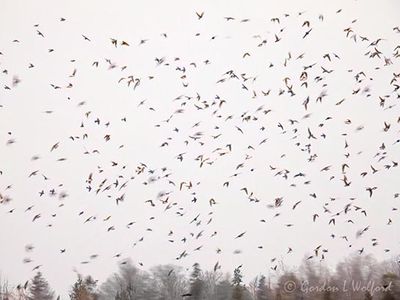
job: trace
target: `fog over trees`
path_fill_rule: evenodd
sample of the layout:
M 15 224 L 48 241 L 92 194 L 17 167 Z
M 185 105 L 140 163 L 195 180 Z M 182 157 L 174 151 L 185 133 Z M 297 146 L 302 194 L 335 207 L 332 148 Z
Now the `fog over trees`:
M 0 300 L 59 300 L 63 299 L 80 300 L 175 300 L 180 299 L 203 300 L 315 300 L 343 300 L 347 299 L 358 300 L 400 300 L 400 261 L 398 257 L 379 262 L 370 255 L 362 255 L 355 253 L 338 263 L 335 268 L 329 268 L 323 261 L 317 262 L 305 256 L 301 264 L 298 268 L 283 266 L 282 271 L 266 270 L 266 274 L 258 274 L 247 283 L 244 279 L 242 273 L 243 266 L 236 267 L 232 273 L 223 273 L 218 262 L 212 270 L 203 270 L 200 264 L 195 263 L 189 271 L 175 265 L 160 265 L 144 271 L 129 260 L 120 262 L 117 272 L 110 275 L 105 282 L 100 282 L 92 275 L 84 275 L 78 274 L 75 282 L 65 284 L 70 286 L 68 296 L 59 295 L 53 291 L 44 275 L 40 272 L 36 273 L 31 280 L 15 285 L 7 281 L 5 274 L 0 279 Z

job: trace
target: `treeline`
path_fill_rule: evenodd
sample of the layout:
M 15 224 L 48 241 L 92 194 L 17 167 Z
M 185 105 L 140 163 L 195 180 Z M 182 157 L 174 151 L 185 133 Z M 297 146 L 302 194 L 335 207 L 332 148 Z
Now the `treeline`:
M 244 283 L 242 273 L 245 266 L 240 266 L 233 270 L 233 274 L 225 274 L 220 271 L 220 267 L 217 263 L 212 271 L 202 270 L 201 266 L 195 263 L 189 273 L 180 267 L 173 265 L 159 265 L 147 271 L 141 270 L 128 260 L 120 264 L 118 272 L 112 275 L 103 283 L 99 283 L 90 276 L 85 276 L 78 275 L 77 281 L 70 286 L 69 299 L 74 300 L 176 300 L 180 299 L 201 300 L 315 300 L 400 300 L 400 262 L 397 257 L 387 261 L 378 262 L 371 256 L 354 254 L 336 265 L 335 269 L 331 270 L 323 263 L 305 258 L 300 266 L 295 269 L 282 265 L 276 270 L 271 270 L 268 276 L 259 275 L 250 282 Z M 57 300 L 63 299 L 52 290 L 42 273 L 38 272 L 32 279 L 23 284 L 12 287 L 4 279 L 0 281 L 0 300 Z

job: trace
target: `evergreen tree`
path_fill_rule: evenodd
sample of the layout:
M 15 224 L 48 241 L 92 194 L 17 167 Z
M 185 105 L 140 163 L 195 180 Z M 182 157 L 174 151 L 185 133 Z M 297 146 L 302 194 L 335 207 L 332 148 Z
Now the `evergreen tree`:
M 40 272 L 38 272 L 34 277 L 29 288 L 29 294 L 28 299 L 31 300 L 50 300 L 54 299 L 54 293 L 50 288 L 49 284 L 48 283 Z
M 261 276 L 258 282 L 256 294 L 256 299 L 259 300 L 267 300 L 268 298 L 268 289 L 266 285 L 266 279 L 264 275 L 261 275 Z
M 239 267 L 234 270 L 234 277 L 232 281 L 233 285 L 236 286 L 241 285 L 242 281 L 242 279 L 243 275 L 242 275 Z
M 232 299 L 237 300 L 242 300 L 243 298 L 243 288 L 241 284 L 243 275 L 241 273 L 240 268 L 236 268 L 234 271 L 234 277 L 232 281 L 233 287 L 234 285 Z
M 190 280 L 190 289 L 191 299 L 198 300 L 202 299 L 204 284 L 203 280 L 201 278 L 201 269 L 199 264 L 195 263 L 193 266 L 193 269 Z

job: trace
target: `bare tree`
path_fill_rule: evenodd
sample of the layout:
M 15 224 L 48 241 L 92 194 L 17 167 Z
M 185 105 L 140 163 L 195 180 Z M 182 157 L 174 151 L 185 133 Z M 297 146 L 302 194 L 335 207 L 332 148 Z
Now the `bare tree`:
M 215 299 L 218 300 L 222 300 L 231 299 L 232 297 L 233 289 L 231 283 L 231 279 L 229 274 L 226 274 L 224 279 L 218 282 L 217 286 L 216 287 L 216 292 Z
M 303 293 L 301 289 L 301 282 L 293 272 L 289 272 L 284 274 L 280 277 L 277 285 L 276 294 L 276 299 L 285 300 L 293 300 L 304 299 L 304 297 Z
M 316 300 L 323 299 L 327 296 L 319 290 L 325 286 L 328 286 L 330 282 L 330 273 L 328 269 L 324 263 L 320 261 L 318 262 L 309 259 L 305 256 L 299 269 L 299 274 L 301 274 L 302 286 L 308 291 L 303 295 L 304 299 Z
M 10 287 L 8 281 L 0 276 L 0 300 L 9 300 L 14 298 L 12 298 L 13 296 L 12 290 Z
M 90 276 L 86 276 L 88 277 L 84 278 L 80 275 L 78 275 L 78 279 L 77 280 L 73 286 L 70 295 L 70 299 L 73 300 L 96 300 L 99 298 L 96 291 L 96 281 Z
M 204 271 L 202 275 L 202 279 L 204 283 L 204 288 L 203 293 L 204 299 L 208 299 L 212 300 L 217 299 L 217 286 L 222 277 L 222 273 L 217 271 Z
M 189 288 L 189 284 L 182 271 L 182 268 L 177 266 L 171 265 L 161 265 L 155 267 L 151 269 L 152 276 L 154 284 L 154 288 L 157 288 L 160 294 L 160 299 L 171 300 L 181 299 L 181 295 L 188 293 Z
M 127 261 L 122 265 L 120 265 L 119 272 L 112 275 L 106 282 L 102 284 L 100 288 L 99 299 L 121 299 L 126 300 L 135 299 L 146 299 L 146 292 L 148 287 L 149 275 L 145 272 L 140 270 L 133 265 L 131 261 Z

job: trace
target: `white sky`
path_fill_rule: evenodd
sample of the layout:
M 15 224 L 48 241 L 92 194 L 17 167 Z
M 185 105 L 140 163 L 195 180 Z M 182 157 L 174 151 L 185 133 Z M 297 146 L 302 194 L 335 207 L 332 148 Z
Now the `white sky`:
M 22 282 L 33 276 L 32 268 L 38 265 L 56 291 L 63 294 L 75 280 L 74 270 L 103 280 L 118 267 L 115 253 L 142 264 L 145 270 L 156 264 L 176 263 L 188 268 L 196 261 L 209 270 L 218 260 L 224 271 L 230 271 L 241 263 L 247 279 L 261 273 L 272 273 L 270 260 L 275 257 L 291 267 L 297 265 L 319 245 L 328 250 L 324 259 L 332 265 L 351 252 L 363 248 L 378 259 L 387 259 L 398 253 L 399 247 L 399 206 L 398 167 L 384 168 L 399 160 L 399 109 L 397 95 L 391 82 L 394 73 L 400 73 L 399 58 L 392 57 L 400 37 L 392 28 L 398 25 L 400 4 L 396 1 L 255 1 L 121 1 L 114 3 L 103 1 L 29 1 L 1 0 L 0 8 L 0 69 L 9 71 L 0 75 L 0 194 L 13 200 L 0 206 L 0 270 L 12 283 Z M 365 56 L 366 51 L 375 51 L 369 44 L 379 38 L 385 39 L 376 46 L 382 53 L 382 59 Z M 150 178 L 149 170 L 155 170 L 154 177 L 169 173 L 175 187 L 164 178 L 148 185 L 142 184 Z M 95 195 L 97 186 L 107 177 L 106 187 L 119 177 L 119 186 Z M 168 203 L 177 203 L 168 210 L 156 197 L 160 191 L 170 192 Z M 308 88 L 301 87 L 300 76 L 304 67 L 316 63 L 308 71 Z M 142 79 L 135 90 L 119 78 L 131 76 Z M 231 69 L 241 78 L 215 83 Z M 352 185 L 344 187 L 341 165 L 349 164 L 346 175 Z M 290 97 L 283 80 L 288 76 L 296 96 Z M 48 195 L 52 188 L 69 196 L 63 200 Z M 282 207 L 272 209 L 267 207 L 278 197 L 283 197 Z M 301 150 L 309 143 L 316 160 L 308 162 L 310 154 Z M 358 41 L 347 38 L 344 29 L 350 26 Z M 260 201 L 251 203 L 244 192 L 243 186 Z M 141 175 L 134 172 L 141 162 L 149 166 Z M 217 95 L 226 101 L 221 108 L 212 104 Z M 178 189 L 182 181 L 194 183 L 192 189 Z M 307 19 L 312 29 L 307 38 L 301 39 L 308 28 L 302 26 Z M 214 163 L 200 168 L 199 155 Z M 370 229 L 359 239 L 355 238 L 356 232 L 366 226 Z M 86 190 L 89 173 L 93 173 L 92 192 Z M 274 174 L 285 169 L 290 171 L 287 180 Z M 197 132 L 203 133 L 200 143 L 188 138 Z M 174 115 L 169 122 L 163 122 L 180 107 L 185 113 Z M 185 249 L 189 255 L 181 261 L 174 260 Z M 383 108 L 379 106 L 379 96 L 388 95 Z M 307 112 L 302 104 L 308 95 L 311 99 Z M 339 211 L 335 227 L 327 223 Z M 391 59 L 393 64 L 384 67 L 383 56 Z M 126 199 L 117 206 L 115 200 L 124 193 Z M 357 83 L 354 76 L 362 71 L 366 74 Z M 327 94 L 319 104 L 315 100 L 323 91 Z M 232 144 L 232 151 L 220 156 L 228 144 Z M 349 202 L 353 205 L 347 215 L 342 211 Z M 22 81 L 16 86 L 11 85 L 14 75 Z M 376 187 L 370 199 L 366 187 Z M 200 213 L 201 224 L 190 223 Z M 165 62 L 158 67 L 154 58 L 163 58 Z M 308 127 L 317 138 L 308 140 Z M 118 66 L 110 71 L 106 59 Z M 117 49 L 111 43 L 111 37 L 119 40 Z M 24 249 L 29 243 L 35 247 L 30 253 Z M 186 153 L 182 162 L 175 158 L 180 153 Z M 200 110 L 193 106 L 204 107 L 204 100 L 210 107 Z M 392 125 L 384 133 L 384 121 Z M 333 166 L 326 172 L 319 171 L 327 165 Z M 199 21 L 195 11 L 205 13 Z M 321 66 L 334 72 L 323 74 Z M 288 119 L 297 119 L 299 123 L 291 125 Z M 52 152 L 50 147 L 59 142 L 59 147 Z M 33 217 L 40 213 L 42 217 L 32 223 Z M 378 246 L 372 246 L 372 238 L 378 239 Z M 103 140 L 106 133 L 111 135 L 111 141 Z M 370 164 L 380 171 L 373 175 Z M 210 208 L 209 198 L 218 203 Z M 306 177 L 292 177 L 301 171 Z M 270 22 L 278 16 L 281 24 Z M 94 61 L 99 61 L 99 68 L 91 66 Z M 261 106 L 270 112 L 255 111 Z M 242 121 L 242 113 L 252 120 Z M 127 188 L 117 190 L 127 180 Z M 152 198 L 156 206 L 144 202 Z M 320 215 L 316 222 L 311 219 L 314 214 Z M 38 169 L 38 176 L 27 176 Z M 331 62 L 322 56 L 330 53 Z M 91 215 L 97 218 L 84 224 Z M 119 45 L 123 39 L 130 47 Z M 125 224 L 136 222 L 129 230 Z M 58 85 L 62 89 L 53 89 L 50 84 Z M 243 238 L 234 238 L 246 230 Z M 33 262 L 22 263 L 28 256 Z M 174 100 L 181 95 L 192 97 Z M 257 47 L 265 38 L 267 44 Z M 244 77 L 257 77 L 242 82 Z M 84 40 L 82 34 L 90 38 L 90 42 Z M 342 105 L 334 105 L 345 97 Z M 324 205 L 332 213 L 324 213 Z M 227 15 L 236 19 L 227 22 Z M 384 142 L 386 150 L 378 149 Z M 275 33 L 281 40 L 275 43 Z M 116 230 L 106 232 L 111 225 Z M 324 80 L 315 82 L 317 75 Z M 69 136 L 81 137 L 72 141 Z M 41 158 L 32 161 L 34 154 Z M 360 36 L 370 40 L 361 42 Z M 185 67 L 185 74 L 177 69 Z M 167 140 L 168 147 L 160 147 Z M 304 59 L 295 59 L 303 53 Z M 288 247 L 294 250 L 286 255 Z

